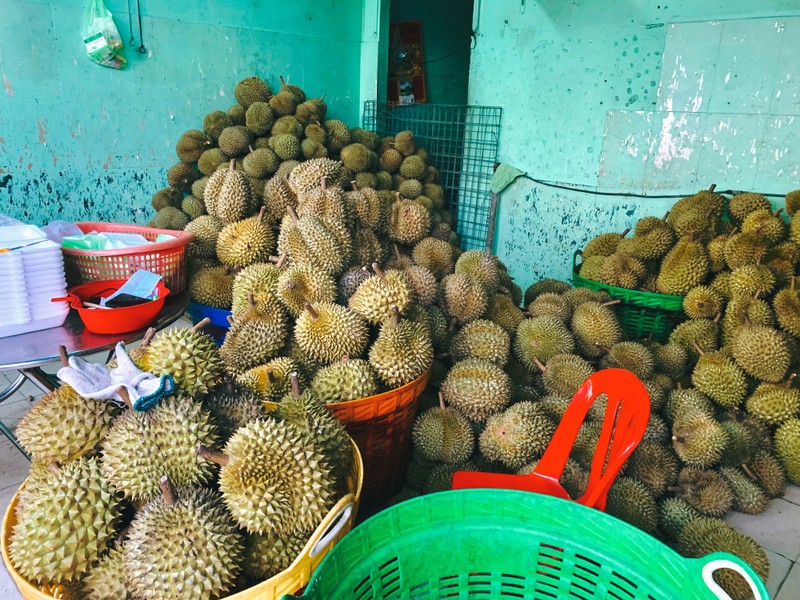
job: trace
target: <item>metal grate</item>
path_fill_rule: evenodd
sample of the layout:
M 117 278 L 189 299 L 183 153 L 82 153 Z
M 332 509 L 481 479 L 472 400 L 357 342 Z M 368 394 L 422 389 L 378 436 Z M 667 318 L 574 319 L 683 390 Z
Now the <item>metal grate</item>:
M 412 130 L 420 145 L 428 151 L 431 162 L 440 172 L 440 184 L 444 187 L 447 205 L 454 217 L 463 249 L 484 249 L 487 245 L 491 200 L 490 183 L 498 153 L 502 107 L 423 104 L 402 105 L 369 101 L 364 104 L 363 127 L 374 131 L 381 136 L 393 135 L 404 130 Z

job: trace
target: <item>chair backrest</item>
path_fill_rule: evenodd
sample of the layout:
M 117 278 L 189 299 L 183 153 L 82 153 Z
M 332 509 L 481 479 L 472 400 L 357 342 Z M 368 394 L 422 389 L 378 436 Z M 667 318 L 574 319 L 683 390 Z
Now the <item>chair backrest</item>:
M 453 479 L 453 489 L 476 487 L 504 488 L 531 491 L 568 499 L 569 495 L 559 481 L 579 431 L 591 406 L 602 393 L 607 397 L 606 411 L 593 458 L 586 492 L 576 502 L 604 511 L 607 494 L 622 466 L 641 441 L 649 419 L 650 405 L 649 396 L 642 382 L 632 372 L 622 369 L 605 369 L 592 374 L 576 392 L 544 454 L 531 474 L 525 476 L 461 471 L 455 473 Z

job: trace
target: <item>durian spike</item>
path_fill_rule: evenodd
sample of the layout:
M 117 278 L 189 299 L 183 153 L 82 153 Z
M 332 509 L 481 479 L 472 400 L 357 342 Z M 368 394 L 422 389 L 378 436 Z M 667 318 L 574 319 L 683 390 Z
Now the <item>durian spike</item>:
M 320 180 L 321 190 L 322 188 L 323 192 L 327 190 L 327 176 L 322 176 Z
M 400 317 L 398 308 L 395 304 L 390 307 L 391 308 L 392 314 L 391 318 L 393 325 L 397 326 L 398 325 L 400 324 Z
M 203 319 L 194 326 L 191 328 L 191 332 L 197 333 L 199 332 L 209 324 L 211 323 L 211 319 L 208 317 L 206 317 Z
M 48 468 L 53 474 L 58 475 L 60 471 L 60 466 L 58 462 L 56 461 L 52 461 L 54 462 L 50 462 L 47 466 Z
M 610 347 L 599 342 L 596 342 L 595 345 L 596 346 L 605 352 L 608 353 L 612 350 L 611 349 Z
M 663 217 L 662 216 L 662 221 L 667 221 L 668 218 L 671 212 L 672 211 L 667 211 Z
M 212 450 L 201 444 L 195 449 L 195 454 L 220 466 L 226 466 L 229 460 L 227 455 Z
M 630 228 L 626 228 L 620 235 L 622 236 L 620 237 L 624 237 L 630 232 Z
M 234 169 L 235 171 L 235 159 L 230 159 L 229 166 L 229 170 L 233 171 Z
M 615 300 L 607 302 L 601 304 L 601 306 L 610 306 L 618 304 L 619 304 L 623 301 L 618 299 L 619 300 Z
M 156 333 L 156 328 L 150 327 L 146 332 L 141 341 L 140 347 L 147 348 L 152 340 Z
M 708 187 L 708 192 L 714 192 L 715 189 L 717 184 L 713 183 L 715 184 L 711 184 L 709 188 Z
M 542 373 L 547 373 L 548 369 L 538 358 L 534 356 L 533 360 L 536 365 Z
M 159 483 L 162 493 L 162 495 L 165 505 L 170 506 L 174 505 L 176 499 L 175 496 L 175 491 L 173 486 L 167 475 L 163 475 L 160 480 Z
M 445 400 L 444 402 L 444 397 L 441 391 L 439 391 L 438 394 L 439 405 L 441 409 L 446 409 Z
M 65 345 L 59 345 L 58 350 L 59 358 L 62 364 L 62 366 L 67 367 L 69 366 L 69 356 Z
M 797 373 L 791 373 L 785 384 L 785 389 L 789 389 L 790 388 L 792 384 L 794 379 L 797 377 Z
M 300 397 L 301 393 L 299 380 L 297 371 L 290 374 L 291 384 L 291 389 L 293 397 Z
M 295 225 L 299 220 L 299 217 L 294 209 L 290 204 L 288 207 L 287 205 L 287 212 Z
M 705 354 L 704 353 L 697 343 L 696 340 L 692 340 L 692 344 L 696 350 L 701 356 Z
M 310 303 L 306 303 L 304 308 L 309 314 L 314 321 L 315 321 L 319 318 L 319 314 L 315 311 L 313 307 Z
M 266 212 L 266 207 L 262 206 L 257 217 L 257 220 L 259 223 L 262 222 Z
M 354 180 L 350 182 L 352 189 L 357 192 L 360 191 L 356 181 Z
M 382 279 L 385 279 L 385 274 L 380 267 L 377 262 L 373 262 L 372 264 L 372 268 L 376 275 L 377 276 Z
M 131 400 L 127 389 L 123 386 L 119 386 L 115 391 L 116 393 L 122 400 L 131 411 L 133 408 L 133 404 Z

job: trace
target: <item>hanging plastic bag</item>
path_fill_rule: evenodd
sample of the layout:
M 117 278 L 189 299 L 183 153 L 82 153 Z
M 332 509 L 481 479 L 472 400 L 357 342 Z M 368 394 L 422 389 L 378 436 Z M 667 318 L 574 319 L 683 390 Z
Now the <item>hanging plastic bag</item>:
M 83 22 L 82 35 L 87 54 L 92 61 L 103 66 L 118 69 L 124 69 L 127 64 L 123 42 L 115 24 L 112 15 L 102 0 L 89 0 Z

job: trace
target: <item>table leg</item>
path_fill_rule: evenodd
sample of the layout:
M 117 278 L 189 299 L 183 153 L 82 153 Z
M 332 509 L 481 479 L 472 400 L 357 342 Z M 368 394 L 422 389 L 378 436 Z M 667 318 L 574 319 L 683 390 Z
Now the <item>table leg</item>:
M 29 369 L 25 369 L 21 371 L 22 375 L 30 381 L 45 393 L 52 391 L 59 386 L 58 378 L 45 372 L 40 368 L 36 367 Z
M 10 384 L 7 388 L 0 393 L 0 403 L 6 400 L 14 394 L 22 385 L 25 382 L 26 378 L 24 374 L 20 373 L 17 377 L 14 382 Z

